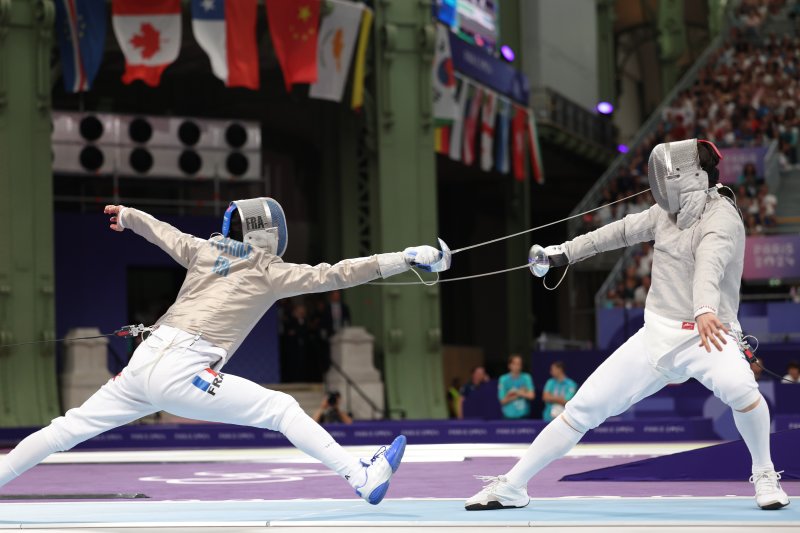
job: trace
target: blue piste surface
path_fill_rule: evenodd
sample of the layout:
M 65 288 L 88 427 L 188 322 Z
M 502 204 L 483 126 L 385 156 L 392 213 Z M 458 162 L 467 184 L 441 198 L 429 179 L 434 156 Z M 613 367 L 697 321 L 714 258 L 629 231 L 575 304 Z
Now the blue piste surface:
M 715 524 L 800 526 L 800 506 L 788 507 L 778 511 L 763 511 L 757 508 L 753 499 L 745 498 L 624 498 L 602 499 L 577 498 L 573 499 L 535 499 L 524 509 L 469 512 L 464 510 L 462 500 L 387 500 L 375 508 L 365 502 L 349 500 L 222 501 L 216 502 L 63 502 L 41 503 L 0 503 L 0 527 L 5 528 L 37 525 L 118 524 L 146 525 L 155 523 L 221 525 L 268 525 L 310 523 L 314 525 L 349 525 L 368 524 L 425 525 L 494 524 L 517 525 L 609 525 L 614 524 L 649 525 L 677 524 L 686 526 Z

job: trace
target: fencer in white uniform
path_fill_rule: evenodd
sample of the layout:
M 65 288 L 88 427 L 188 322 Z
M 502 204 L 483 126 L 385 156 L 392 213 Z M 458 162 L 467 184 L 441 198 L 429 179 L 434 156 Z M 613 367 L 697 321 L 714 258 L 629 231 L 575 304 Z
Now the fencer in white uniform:
M 296 295 L 346 288 L 405 271 L 415 265 L 424 269 L 442 256 L 439 251 L 429 246 L 408 248 L 404 251 L 313 266 L 285 263 L 280 259 L 287 247 L 288 235 L 284 213 L 279 204 L 269 197 L 232 202 L 225 214 L 222 233 L 205 240 L 185 233 L 139 210 L 114 205 L 104 208 L 111 217 L 111 230 L 123 231 L 126 227 L 161 248 L 188 271 L 176 301 L 158 321 L 152 334 L 137 348 L 128 366 L 84 403 L 28 437 L 0 461 L 0 487 L 17 477 L 54 452 L 66 450 L 103 432 L 161 410 L 187 418 L 263 428 L 282 432 L 293 445 L 325 464 L 349 482 L 359 496 L 372 504 L 380 503 L 403 456 L 406 440 L 402 435 L 365 462 L 350 455 L 287 394 L 269 390 L 243 378 L 221 372 L 222 367 L 275 300 Z M 239 240 L 228 237 L 232 230 Z
M 752 457 L 752 475 L 758 507 L 775 510 L 789 504 L 771 460 L 769 444 L 770 420 L 768 409 L 740 347 L 741 330 L 737 320 L 745 240 L 744 227 L 736 206 L 716 190 L 720 153 L 712 143 L 693 139 L 656 145 L 649 158 L 648 177 L 657 205 L 559 245 L 545 248 L 551 266 L 565 266 L 599 253 L 647 241 L 655 240 L 651 288 L 645 303 L 645 326 L 623 344 L 597 368 L 565 406 L 565 411 L 543 429 L 518 463 L 506 475 L 486 477 L 487 485 L 464 504 L 468 511 L 522 507 L 528 504 L 527 482 L 552 461 L 565 455 L 590 430 L 668 385 L 695 378 L 733 409 L 734 421 Z

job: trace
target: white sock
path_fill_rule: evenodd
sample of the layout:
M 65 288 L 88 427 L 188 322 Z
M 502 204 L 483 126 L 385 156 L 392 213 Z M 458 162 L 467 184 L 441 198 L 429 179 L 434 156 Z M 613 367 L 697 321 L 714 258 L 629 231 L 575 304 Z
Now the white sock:
M 12 480 L 39 463 L 55 451 L 48 442 L 45 436 L 46 427 L 30 435 L 20 442 L 17 447 L 0 460 L 0 487 Z
M 288 423 L 286 429 L 283 433 L 292 444 L 303 452 L 320 461 L 329 468 L 337 473 L 350 483 L 354 488 L 363 484 L 365 480 L 365 474 L 361 463 L 355 458 L 344 450 L 333 438 L 329 433 L 297 406 L 297 412 L 294 418 Z
M 744 413 L 733 410 L 735 424 L 745 443 L 752 457 L 752 471 L 774 470 L 770 452 L 770 419 L 768 407 L 762 396 L 758 405 L 750 411 Z
M 541 470 L 554 460 L 562 457 L 577 444 L 584 434 L 576 431 L 559 417 L 548 424 L 536 438 L 520 460 L 505 476 L 510 484 L 517 487 L 526 487 L 529 480 Z

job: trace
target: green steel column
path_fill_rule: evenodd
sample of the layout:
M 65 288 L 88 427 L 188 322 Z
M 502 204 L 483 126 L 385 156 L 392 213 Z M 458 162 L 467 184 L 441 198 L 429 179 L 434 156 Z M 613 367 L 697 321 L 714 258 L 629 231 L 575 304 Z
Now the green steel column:
M 0 0 L 0 344 L 54 338 L 53 208 L 50 133 L 51 129 L 50 110 L 50 64 L 54 7 L 50 0 Z M 59 410 L 55 377 L 54 343 L 0 349 L 0 426 L 44 424 L 57 415 Z
M 679 73 L 678 61 L 687 49 L 687 34 L 684 16 L 684 0 L 660 0 L 658 4 L 658 23 L 657 21 L 659 53 L 661 61 L 662 90 L 665 96 L 678 81 Z
M 597 46 L 598 60 L 598 101 L 615 102 L 617 97 L 616 80 L 616 70 L 614 51 L 615 0 L 597 0 L 597 18 L 598 40 Z
M 369 232 L 374 251 L 395 251 L 414 244 L 436 244 L 437 228 L 437 188 L 432 121 L 432 98 L 430 76 L 435 37 L 430 1 L 398 1 L 380 0 L 375 3 L 375 32 L 373 65 L 375 70 L 375 129 L 373 139 L 377 140 L 374 173 L 367 167 L 363 175 L 373 175 L 374 180 L 366 184 L 369 188 L 366 199 L 363 189 L 355 191 L 358 202 L 369 202 L 369 206 L 363 205 L 364 215 L 370 217 Z M 383 364 L 389 407 L 403 410 L 409 418 L 442 418 L 446 416 L 442 376 L 439 290 L 435 287 L 373 287 L 370 296 L 377 341 L 383 353 Z
M 509 352 L 529 353 L 532 345 L 531 280 L 531 276 L 518 272 L 506 275 L 506 308 L 507 316 L 506 337 Z M 506 175 L 506 206 L 506 230 L 509 235 L 530 227 L 531 216 L 530 211 L 530 180 L 519 182 Z M 500 42 L 508 45 L 516 51 L 516 56 L 512 66 L 520 69 L 525 51 L 522 46 L 521 33 L 522 20 L 519 0 L 506 0 L 500 6 L 499 16 Z M 506 241 L 506 264 L 511 265 L 521 264 L 526 260 L 530 245 L 530 238 L 520 237 Z M 534 85 L 537 80 L 531 80 Z
M 709 15 L 708 15 L 710 39 L 712 39 L 718 35 L 722 27 L 728 2 L 727 0 L 708 0 Z

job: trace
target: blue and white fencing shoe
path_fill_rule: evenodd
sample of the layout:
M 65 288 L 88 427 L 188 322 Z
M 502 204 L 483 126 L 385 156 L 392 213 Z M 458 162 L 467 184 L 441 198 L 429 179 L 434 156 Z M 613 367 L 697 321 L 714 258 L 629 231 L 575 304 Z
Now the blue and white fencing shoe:
M 373 506 L 380 503 L 388 490 L 391 478 L 398 468 L 403 457 L 407 441 L 405 436 L 399 435 L 387 449 L 385 446 L 378 450 L 369 462 L 360 460 L 364 467 L 365 481 L 361 486 L 355 487 L 357 494 Z

